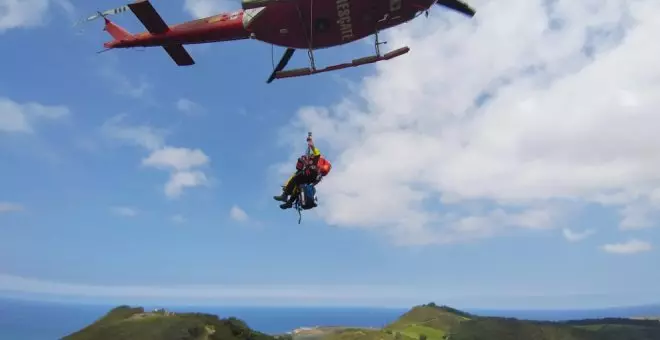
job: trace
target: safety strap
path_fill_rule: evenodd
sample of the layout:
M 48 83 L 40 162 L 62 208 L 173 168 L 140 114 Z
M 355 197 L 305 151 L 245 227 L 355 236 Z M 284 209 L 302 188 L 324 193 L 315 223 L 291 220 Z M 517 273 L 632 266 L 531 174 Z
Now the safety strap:
M 295 202 L 294 205 L 295 208 L 298 213 L 299 217 L 298 224 L 301 224 L 302 214 L 302 209 L 301 204 L 298 197 Z M 301 193 L 297 194 L 300 195 L 300 194 Z
M 313 150 L 308 141 L 307 144 L 307 150 L 306 152 L 308 156 L 313 156 L 314 154 Z M 308 132 L 308 138 L 310 138 L 312 137 L 312 133 L 310 132 Z
M 302 188 L 298 187 L 298 193 L 299 197 L 297 198 L 296 199 L 294 206 L 298 213 L 299 217 L 298 224 L 301 224 L 302 216 L 302 208 L 300 200 L 301 189 Z M 306 152 L 308 156 L 313 156 L 314 153 L 312 147 L 311 147 L 308 142 L 307 146 L 307 150 Z M 312 133 L 308 131 L 308 138 L 312 138 Z

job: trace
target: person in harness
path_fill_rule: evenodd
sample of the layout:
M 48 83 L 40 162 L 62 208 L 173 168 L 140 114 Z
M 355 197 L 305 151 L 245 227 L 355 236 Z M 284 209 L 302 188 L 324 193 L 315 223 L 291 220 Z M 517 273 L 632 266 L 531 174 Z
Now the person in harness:
M 288 179 L 283 187 L 283 191 L 281 195 L 272 197 L 277 201 L 285 202 L 279 206 L 282 210 L 292 208 L 297 196 L 293 194 L 295 189 L 300 187 L 301 189 L 310 190 L 305 192 L 306 196 L 313 200 L 315 196 L 315 186 L 331 171 L 331 163 L 321 155 L 319 149 L 315 147 L 310 131 L 307 138 L 307 153 L 298 158 L 296 165 L 296 170 L 292 176 Z M 308 183 L 311 186 L 303 186 Z

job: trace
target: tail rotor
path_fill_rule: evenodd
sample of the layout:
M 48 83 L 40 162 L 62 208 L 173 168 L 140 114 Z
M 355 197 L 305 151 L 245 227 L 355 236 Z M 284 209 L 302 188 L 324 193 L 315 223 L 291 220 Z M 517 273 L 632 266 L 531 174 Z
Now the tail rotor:
M 110 15 L 114 15 L 122 13 L 130 9 L 127 5 L 123 6 L 119 7 L 101 12 L 102 11 L 97 11 L 96 14 L 90 16 L 86 18 L 80 20 L 74 24 L 74 28 L 84 23 L 88 22 L 93 21 L 99 18 L 105 18 Z M 82 29 L 77 33 L 82 33 Z

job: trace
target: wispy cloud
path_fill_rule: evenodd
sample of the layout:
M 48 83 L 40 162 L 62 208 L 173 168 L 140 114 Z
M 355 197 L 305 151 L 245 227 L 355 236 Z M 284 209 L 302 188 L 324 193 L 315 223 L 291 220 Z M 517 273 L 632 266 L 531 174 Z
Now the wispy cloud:
M 119 114 L 107 120 L 101 127 L 101 131 L 105 136 L 138 146 L 139 146 L 151 151 L 155 150 L 164 146 L 165 142 L 165 138 L 168 132 L 163 129 L 159 129 L 146 125 L 131 125 L 126 123 L 127 114 Z
M 132 217 L 137 216 L 138 212 L 137 209 L 130 207 L 120 206 L 116 206 L 118 207 L 112 207 L 111 210 L 114 214 L 125 217 Z
M 126 75 L 121 71 L 115 56 L 109 56 L 98 70 L 98 74 L 104 79 L 106 80 L 111 88 L 116 94 L 136 99 L 147 99 L 147 95 L 153 86 L 144 75 L 138 75 L 135 77 L 130 77 Z
M 595 233 L 595 230 L 591 229 L 585 230 L 581 232 L 577 232 L 573 231 L 569 228 L 563 228 L 562 231 L 564 238 L 570 242 L 577 242 L 583 240 L 587 238 Z
M 48 120 L 52 121 L 61 119 L 70 116 L 71 112 L 69 108 L 61 105 L 49 106 L 34 102 L 19 103 L 5 97 L 0 97 L 0 132 L 19 133 L 35 133 L 34 125 L 42 121 Z
M 652 245 L 648 242 L 642 241 L 637 239 L 633 239 L 626 242 L 610 244 L 606 244 L 602 246 L 602 249 L 607 252 L 617 254 L 633 254 L 637 253 L 650 251 L 652 249 Z
M 17 203 L 9 202 L 0 202 L 0 213 L 7 213 L 24 211 L 25 209 L 23 205 Z
M 370 285 L 356 286 L 328 285 L 278 285 L 256 284 L 226 285 L 150 286 L 123 285 L 111 286 L 53 282 L 0 274 L 0 291 L 10 291 L 37 294 L 45 294 L 61 296 L 105 298 L 112 297 L 116 298 L 175 299 L 184 299 L 189 303 L 202 300 L 220 302 L 224 304 L 236 302 L 266 304 L 273 301 L 282 304 L 301 304 L 329 303 L 348 304 L 381 300 L 385 297 L 397 293 L 403 298 L 409 298 L 417 295 L 414 290 L 396 287 L 381 287 Z M 389 301 L 396 301 L 395 297 Z
M 210 159 L 202 150 L 168 146 L 165 142 L 166 130 L 153 128 L 147 125 L 130 125 L 125 122 L 125 115 L 119 115 L 110 119 L 104 123 L 101 130 L 106 136 L 126 142 L 146 149 L 150 153 L 141 162 L 142 166 L 165 170 L 170 172 L 170 177 L 164 188 L 165 195 L 170 198 L 179 198 L 185 188 L 189 188 L 209 185 L 210 181 L 203 169 L 210 163 Z
M 176 101 L 176 108 L 181 112 L 187 115 L 194 115 L 201 114 L 205 112 L 205 108 L 203 107 L 199 104 L 191 100 L 184 98 L 182 98 Z
M 571 306 L 605 306 L 609 303 L 646 303 L 650 292 L 615 294 L 595 291 L 563 291 L 541 294 L 527 286 L 511 287 L 509 292 L 502 291 L 498 288 L 473 290 L 466 283 L 455 288 L 438 291 L 436 286 L 420 284 L 415 286 L 340 284 L 292 284 L 188 285 L 95 285 L 48 281 L 5 274 L 0 274 L 0 291 L 4 295 L 13 293 L 23 295 L 31 295 L 42 299 L 59 298 L 69 301 L 75 299 L 100 301 L 117 300 L 139 303 L 157 302 L 161 304 L 180 303 L 191 305 L 252 305 L 265 306 L 269 305 L 290 306 L 352 306 L 409 307 L 415 304 L 437 301 L 454 305 L 489 306 L 504 308 L 523 308 L 533 301 L 537 304 L 551 308 Z M 605 296 L 609 302 L 603 303 Z
M 52 0 L 52 1 L 66 12 L 69 17 L 73 17 L 73 16 L 75 12 L 75 8 L 72 3 L 68 0 Z
M 658 217 L 660 217 L 660 212 L 658 209 L 660 206 L 654 196 L 655 190 L 650 196 L 648 201 L 637 201 L 629 202 L 627 205 L 620 209 L 621 220 L 619 226 L 620 230 L 636 230 L 649 228 L 658 225 Z
M 181 224 L 186 222 L 187 220 L 184 216 L 180 214 L 177 214 L 171 217 L 171 221 L 174 223 Z
M 0 35 L 9 30 L 21 28 L 32 28 L 44 25 L 46 22 L 48 12 L 52 4 L 58 5 L 70 15 L 73 10 L 73 5 L 67 0 L 0 0 L 0 29 Z
M 229 214 L 230 218 L 236 221 L 241 222 L 246 222 L 249 218 L 246 212 L 238 206 L 234 205 L 235 206 L 232 206 L 229 212 Z
M 127 96 L 134 98 L 143 98 L 147 92 L 147 91 L 151 89 L 151 85 L 143 76 L 136 80 L 133 80 L 126 76 L 111 70 L 104 69 L 101 72 L 102 75 L 113 83 L 113 90 L 119 94 Z
M 236 7 L 233 7 L 233 3 L 225 0 L 184 0 L 184 10 L 188 13 L 195 18 L 201 18 L 206 17 L 230 10 L 231 9 L 236 9 Z

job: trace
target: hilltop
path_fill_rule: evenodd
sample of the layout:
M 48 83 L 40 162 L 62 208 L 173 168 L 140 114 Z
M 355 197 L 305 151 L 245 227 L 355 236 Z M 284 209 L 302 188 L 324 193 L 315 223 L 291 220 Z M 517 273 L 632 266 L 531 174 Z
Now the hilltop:
M 456 340 L 596 340 L 655 340 L 660 339 L 660 320 L 612 318 L 559 322 L 519 320 L 514 318 L 484 317 L 468 313 L 446 306 L 439 306 L 434 303 L 429 304 L 416 306 L 404 314 L 395 321 L 383 327 L 380 331 L 364 330 L 359 334 L 360 330 L 350 329 L 343 331 L 336 331 L 315 340 Z
M 447 306 L 438 306 L 432 303 L 426 305 L 416 306 L 404 314 L 397 320 L 383 328 L 388 333 L 399 334 L 404 337 L 414 339 L 425 338 L 429 340 L 445 339 L 449 332 L 460 326 L 462 322 L 468 321 L 474 318 L 475 316 Z
M 215 315 L 196 313 L 176 313 L 163 310 L 156 310 L 152 312 L 146 312 L 142 307 L 118 306 L 92 324 L 74 333 L 62 338 L 62 340 L 161 340 L 276 340 L 290 340 L 290 337 L 284 336 L 275 337 L 253 330 L 244 322 L 236 318 L 229 318 L 221 319 Z
M 65 340 L 119 340 L 153 340 L 158 339 L 171 340 L 339 340 L 545 340 L 660 340 L 660 320 L 644 318 L 613 318 L 578 320 L 559 322 L 522 320 L 513 318 L 485 317 L 471 314 L 446 306 L 439 306 L 433 303 L 413 307 L 393 322 L 381 328 L 329 327 L 299 328 L 290 334 L 277 336 L 265 334 L 251 328 L 244 322 L 233 317 L 221 319 L 214 315 L 195 313 L 185 313 L 181 314 L 160 310 L 146 313 L 141 307 L 120 306 L 114 309 L 91 325 L 62 339 Z

